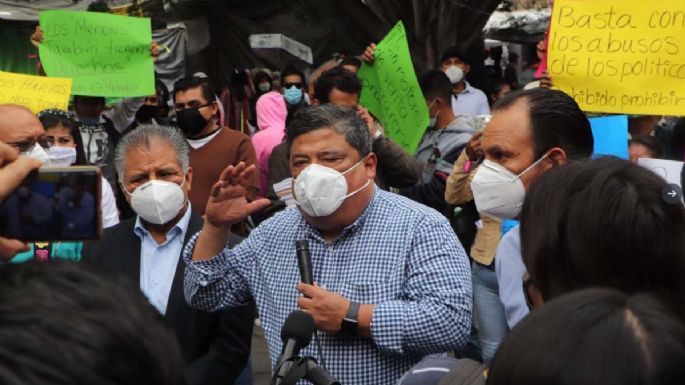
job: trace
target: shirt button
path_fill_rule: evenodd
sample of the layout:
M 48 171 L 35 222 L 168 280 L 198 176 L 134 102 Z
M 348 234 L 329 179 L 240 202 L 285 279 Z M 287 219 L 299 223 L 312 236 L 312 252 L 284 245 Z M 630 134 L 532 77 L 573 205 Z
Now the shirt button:
M 208 285 L 210 283 L 206 280 L 201 280 L 199 283 L 200 286 L 204 287 Z

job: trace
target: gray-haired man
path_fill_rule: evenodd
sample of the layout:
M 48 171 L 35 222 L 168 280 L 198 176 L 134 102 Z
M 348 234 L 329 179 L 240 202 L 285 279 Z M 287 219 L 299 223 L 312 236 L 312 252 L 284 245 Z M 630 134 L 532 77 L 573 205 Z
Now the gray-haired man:
M 115 163 L 121 186 L 137 216 L 106 230 L 101 241 L 85 246 L 82 259 L 104 274 L 122 276 L 140 288 L 154 307 L 163 315 L 167 325 L 175 331 L 188 366 L 188 377 L 191 384 L 231 384 L 241 372 L 249 356 L 253 309 L 250 304 L 228 312 L 209 313 L 192 309 L 186 303 L 183 297 L 183 283 L 184 265 L 179 256 L 187 238 L 202 228 L 203 220 L 194 213 L 188 200 L 193 174 L 189 164 L 189 147 L 183 134 L 176 128 L 142 125 L 122 138 L 116 150 Z M 235 244 L 238 239 L 234 238 L 229 242 Z

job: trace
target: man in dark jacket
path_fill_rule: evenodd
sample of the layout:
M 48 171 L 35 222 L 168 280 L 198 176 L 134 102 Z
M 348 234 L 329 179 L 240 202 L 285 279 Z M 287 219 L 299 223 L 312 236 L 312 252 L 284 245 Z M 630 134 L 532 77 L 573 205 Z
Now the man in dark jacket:
M 193 170 L 189 166 L 189 146 L 183 134 L 175 128 L 164 126 L 142 125 L 123 137 L 116 150 L 115 163 L 122 189 L 137 216 L 108 229 L 100 242 L 85 245 L 82 255 L 83 261 L 104 275 L 118 276 L 139 287 L 154 307 L 163 315 L 165 323 L 176 333 L 187 366 L 186 373 L 190 385 L 231 385 L 245 367 L 250 351 L 252 323 L 254 313 L 253 306 L 245 306 L 223 312 L 209 313 L 190 308 L 184 299 L 183 284 L 185 265 L 180 257 L 184 246 L 191 236 L 202 228 L 203 221 L 191 206 L 188 196 L 193 180 Z M 237 244 L 240 239 L 233 237 L 229 242 L 230 246 Z

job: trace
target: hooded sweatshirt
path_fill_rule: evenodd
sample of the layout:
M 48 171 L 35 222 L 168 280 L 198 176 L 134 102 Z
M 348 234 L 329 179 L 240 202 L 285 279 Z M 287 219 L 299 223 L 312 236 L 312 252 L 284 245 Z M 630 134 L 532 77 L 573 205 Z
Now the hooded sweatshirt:
M 458 116 L 443 129 L 434 129 L 430 128 L 426 131 L 416 152 L 416 158 L 421 171 L 420 181 L 414 186 L 401 191 L 402 194 L 418 202 L 433 208 L 446 215 L 446 205 L 444 197 L 447 179 L 451 172 L 454 163 L 469 141 L 474 133 L 475 122 L 473 118 L 465 116 Z
M 284 98 L 279 92 L 268 92 L 259 98 L 256 105 L 257 123 L 259 130 L 252 138 L 252 142 L 256 152 L 260 176 L 260 195 L 264 197 L 267 191 L 269 171 L 268 163 L 273 148 L 282 142 L 285 134 L 285 123 L 287 115 L 287 110 Z

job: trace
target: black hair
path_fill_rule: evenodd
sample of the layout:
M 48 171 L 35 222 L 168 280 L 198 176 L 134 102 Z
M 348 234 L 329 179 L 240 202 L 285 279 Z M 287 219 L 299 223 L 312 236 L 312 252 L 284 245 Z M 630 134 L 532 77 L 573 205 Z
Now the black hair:
M 521 252 L 531 278 L 546 300 L 570 291 L 593 286 L 609 286 L 628 293 L 652 291 L 685 299 L 685 208 L 682 203 L 670 204 L 661 198 L 666 182 L 652 171 L 630 162 L 609 157 L 604 157 L 594 160 L 575 162 L 549 170 L 534 181 L 526 194 L 520 217 Z
M 492 79 L 486 86 L 486 90 L 489 103 L 491 106 L 495 104 L 496 101 L 493 99 L 493 95 L 497 95 L 502 91 L 503 87 L 507 86 L 511 87 L 509 83 L 502 79 Z
M 97 96 L 74 95 L 73 98 L 73 103 L 74 105 L 80 102 L 91 102 L 100 104 L 104 107 L 106 105 L 106 101 L 105 97 Z
M 45 131 L 60 125 L 68 129 L 76 145 L 76 160 L 74 165 L 87 165 L 88 163 L 86 156 L 82 138 L 78 125 L 65 111 L 53 109 L 54 110 L 46 110 L 42 111 L 37 115 Z
M 256 72 L 253 77 L 255 86 L 258 86 L 263 80 L 267 80 L 270 83 L 274 82 L 273 81 L 272 76 L 267 73 L 268 72 L 263 71 L 259 70 L 261 71 Z
M 173 91 L 173 95 L 174 101 L 176 96 L 179 92 L 186 91 L 193 88 L 201 87 L 202 94 L 207 103 L 215 102 L 216 94 L 215 90 L 207 77 L 190 76 L 179 80 L 174 83 Z
M 306 78 L 303 72 L 295 67 L 291 65 L 287 65 L 281 73 L 281 82 L 285 82 L 285 79 L 287 76 L 294 75 L 301 77 L 303 85 L 303 87 L 306 87 Z
M 647 148 L 652 154 L 654 158 L 661 158 L 664 153 L 664 149 L 662 144 L 660 140 L 650 135 L 638 135 L 631 138 L 628 145 L 638 144 L 643 146 Z
M 425 99 L 428 100 L 439 98 L 445 103 L 450 103 L 453 92 L 453 87 L 447 75 L 443 71 L 437 70 L 428 70 L 419 78 L 419 84 Z
M 339 66 L 349 65 L 357 68 L 361 68 L 362 64 L 361 60 L 353 56 L 348 56 L 343 59 L 339 64 Z
M 565 93 L 561 91 L 544 88 L 537 88 L 528 90 L 513 92 L 507 95 L 497 102 L 493 108 L 494 112 L 509 109 L 520 101 L 525 101 L 528 108 L 528 114 L 532 131 L 535 159 L 539 158 L 546 152 L 555 147 L 559 147 L 565 151 L 567 158 L 573 160 L 589 158 L 593 154 L 594 140 L 589 121 L 574 99 Z
M 362 89 L 362 85 L 357 75 L 340 67 L 335 67 L 322 73 L 320 77 L 314 82 L 314 98 L 323 104 L 330 102 L 330 94 L 334 89 L 359 96 Z
M 247 95 L 245 87 L 249 85 L 249 78 L 245 70 L 241 68 L 236 68 L 231 72 L 230 85 L 230 89 L 231 93 L 236 100 L 241 101 L 245 99 Z
M 345 137 L 345 141 L 352 147 L 356 149 L 361 157 L 368 155 L 371 151 L 372 141 L 368 127 L 355 111 L 349 108 L 341 107 L 330 104 L 324 104 L 316 106 L 311 106 L 298 111 L 293 118 L 286 130 L 286 140 L 289 151 L 294 140 L 300 136 L 319 129 L 331 129 Z
M 287 114 L 285 122 L 286 127 L 290 124 L 299 111 L 305 108 L 310 107 L 305 103 L 298 103 L 298 104 L 290 106 L 291 105 L 287 105 Z
M 487 385 L 592 385 L 596 384 L 615 385 L 668 385 L 681 383 L 685 377 L 685 326 L 676 306 L 658 297 L 643 293 L 630 296 L 615 290 L 605 289 L 589 289 L 572 293 L 548 302 L 525 318 L 509 333 L 500 346 L 491 364 Z
M 441 63 L 448 59 L 452 58 L 456 58 L 460 60 L 466 64 L 470 64 L 469 60 L 465 52 L 460 49 L 456 47 L 450 47 L 445 50 L 441 56 L 441 60 L 440 61 Z
M 38 384 L 109 385 L 121 384 L 136 385 L 184 385 L 184 364 L 177 340 L 165 326 L 161 317 L 137 288 L 127 282 L 107 280 L 72 262 L 60 262 L 42 263 L 30 262 L 23 264 L 9 264 L 0 266 L 0 383 L 8 385 Z
M 169 102 L 170 98 L 169 91 L 165 84 L 160 80 L 156 80 L 155 83 L 156 94 L 160 99 L 160 106 L 168 111 L 169 107 Z
M 111 10 L 108 4 L 105 0 L 98 0 L 91 3 L 86 10 L 86 11 L 90 12 L 105 13 L 111 13 Z

